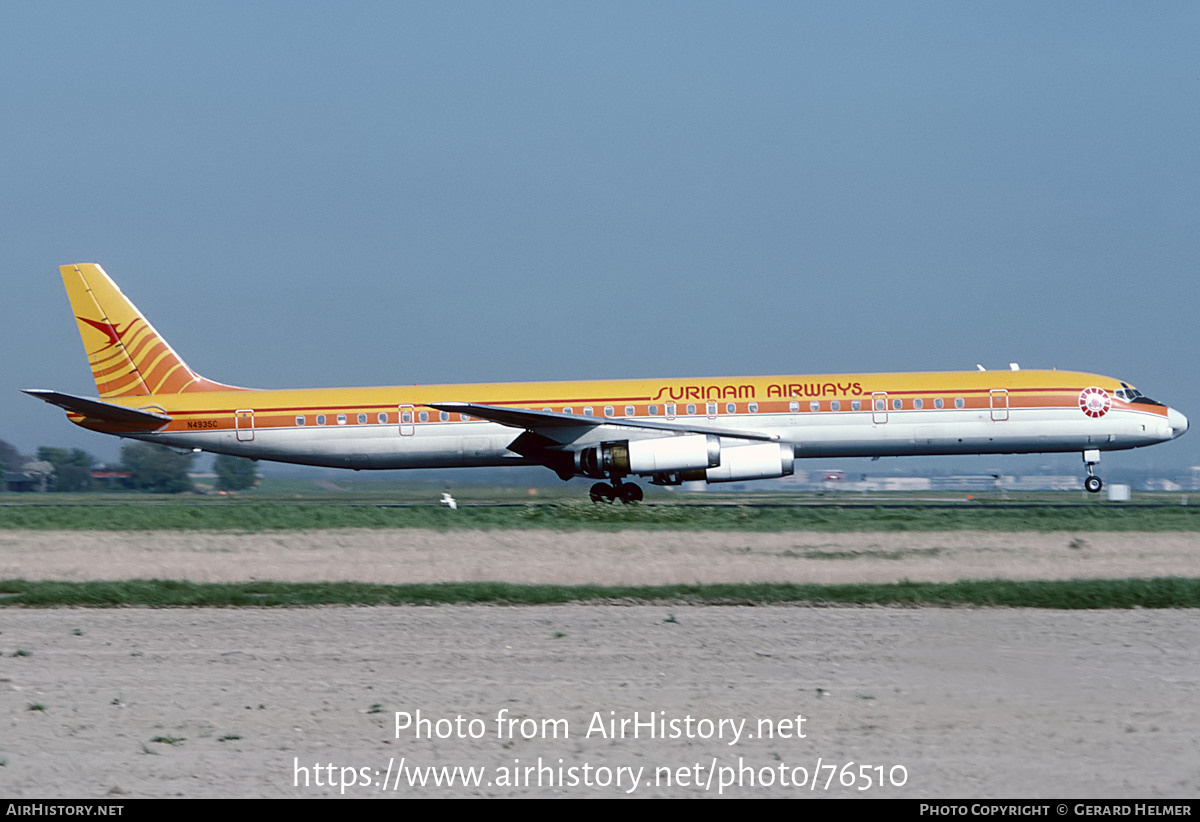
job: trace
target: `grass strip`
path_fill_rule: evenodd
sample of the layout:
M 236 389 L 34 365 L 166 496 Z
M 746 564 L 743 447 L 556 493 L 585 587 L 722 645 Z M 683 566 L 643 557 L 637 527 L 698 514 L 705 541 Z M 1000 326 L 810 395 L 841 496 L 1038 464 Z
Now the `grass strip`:
M 953 506 L 892 505 L 859 507 L 813 506 L 782 507 L 679 505 L 609 506 L 586 503 L 538 503 L 500 507 L 468 507 L 453 511 L 439 506 L 395 507 L 373 504 L 259 502 L 255 501 L 207 502 L 143 501 L 131 497 L 125 503 L 0 505 L 0 530 L 217 531 L 251 532 L 356 528 L 426 528 L 440 530 L 475 529 L 624 530 L 794 531 L 850 532 L 855 531 L 1112 531 L 1125 532 L 1200 531 L 1200 506 L 1162 504 L 1153 506 L 1079 505 L 1020 507 L 988 504 Z
M 0 580 L 0 606 L 15 607 L 266 607 L 337 605 L 437 605 L 464 604 L 538 605 L 589 602 L 634 602 L 709 605 L 753 605 L 757 604 L 1011 607 L 1065 609 L 1200 608 L 1200 578 L 1155 578 L 1149 579 L 1037 581 L 963 581 L 952 583 L 917 583 L 830 585 L 740 584 L 641 586 L 578 586 L 522 585 L 495 582 L 389 585 L 358 583 L 268 583 L 206 584 L 169 580 L 138 580 L 102 582 Z

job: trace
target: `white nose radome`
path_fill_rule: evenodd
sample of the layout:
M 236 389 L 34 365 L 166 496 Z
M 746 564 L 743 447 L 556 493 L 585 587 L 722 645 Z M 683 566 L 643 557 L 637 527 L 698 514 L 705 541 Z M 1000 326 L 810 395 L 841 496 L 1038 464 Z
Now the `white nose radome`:
M 1168 408 L 1168 421 L 1172 430 L 1172 437 L 1177 438 L 1186 432 L 1188 428 L 1188 421 L 1185 415 L 1178 411 L 1172 408 Z

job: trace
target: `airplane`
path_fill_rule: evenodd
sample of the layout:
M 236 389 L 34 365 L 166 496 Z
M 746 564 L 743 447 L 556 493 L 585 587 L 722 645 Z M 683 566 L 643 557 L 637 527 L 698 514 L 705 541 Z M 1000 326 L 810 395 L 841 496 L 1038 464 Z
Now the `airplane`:
M 1021 369 L 942 372 L 576 381 L 273 390 L 246 389 L 211 381 L 192 371 L 97 264 L 83 263 L 59 267 L 99 394 L 94 398 L 45 389 L 24 389 L 26 393 L 66 410 L 69 420 L 92 431 L 180 448 L 290 463 L 358 469 L 439 468 L 462 466 L 543 465 L 565 480 L 578 476 L 596 479 L 588 494 L 594 502 L 643 500 L 643 490 L 630 476 L 669 486 L 697 480 L 713 483 L 778 478 L 793 474 L 795 459 L 1080 451 L 1086 470 L 1085 489 L 1097 493 L 1104 485 L 1093 469 L 1103 452 L 1130 449 L 1172 440 L 1188 430 L 1184 414 L 1146 396 L 1129 384 L 1110 377 L 1070 371 Z

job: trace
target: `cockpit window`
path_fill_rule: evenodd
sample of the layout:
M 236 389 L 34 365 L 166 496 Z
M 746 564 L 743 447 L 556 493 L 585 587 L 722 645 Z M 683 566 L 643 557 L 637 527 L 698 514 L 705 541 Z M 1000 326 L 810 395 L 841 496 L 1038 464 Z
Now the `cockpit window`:
M 1122 388 L 1114 391 L 1114 395 L 1119 399 L 1130 403 L 1145 404 L 1159 406 L 1163 404 L 1145 396 L 1137 389 L 1122 382 Z

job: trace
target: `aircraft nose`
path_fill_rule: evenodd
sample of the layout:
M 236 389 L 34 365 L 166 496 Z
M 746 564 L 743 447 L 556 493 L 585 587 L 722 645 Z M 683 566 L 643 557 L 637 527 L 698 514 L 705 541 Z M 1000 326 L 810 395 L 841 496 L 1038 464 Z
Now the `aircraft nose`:
M 1168 408 L 1168 422 L 1172 430 L 1172 437 L 1177 438 L 1186 432 L 1188 428 L 1188 421 L 1185 415 L 1178 411 L 1172 408 Z

